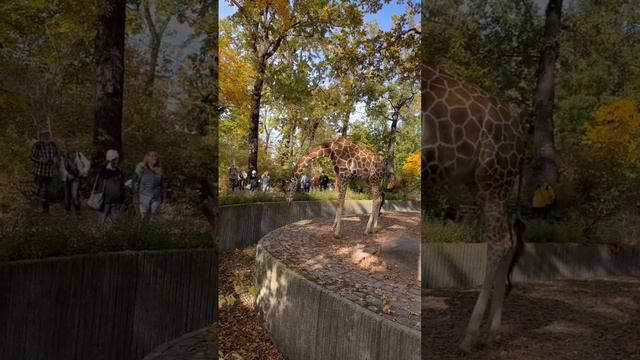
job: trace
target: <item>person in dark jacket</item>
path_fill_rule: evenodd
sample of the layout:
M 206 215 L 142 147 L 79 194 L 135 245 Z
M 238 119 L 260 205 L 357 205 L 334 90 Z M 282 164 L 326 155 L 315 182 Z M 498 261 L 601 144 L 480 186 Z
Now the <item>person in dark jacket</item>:
M 51 132 L 47 129 L 42 129 L 39 135 L 39 141 L 34 144 L 30 158 L 34 165 L 33 169 L 34 179 L 34 189 L 41 201 L 43 214 L 49 214 L 49 205 L 51 201 L 51 190 L 54 168 L 59 159 L 58 149 L 51 136 Z
M 328 186 L 329 180 L 329 179 L 324 170 L 323 170 L 319 178 L 319 182 L 320 188 L 322 191 L 326 191 Z
M 232 193 L 234 191 L 236 187 L 240 188 L 241 191 L 242 189 L 242 185 L 240 181 L 240 173 L 234 162 L 230 168 L 229 169 L 229 180 Z
M 100 217 L 100 222 L 103 226 L 109 219 L 112 223 L 117 217 L 125 199 L 125 182 L 123 173 L 119 166 L 119 153 L 115 150 L 108 150 L 106 153 L 106 164 L 100 169 L 98 187 L 103 189 L 103 202 Z
M 251 170 L 251 174 L 249 178 L 250 190 L 252 194 L 255 193 L 258 188 L 259 184 L 259 179 L 257 175 L 257 171 L 255 170 Z

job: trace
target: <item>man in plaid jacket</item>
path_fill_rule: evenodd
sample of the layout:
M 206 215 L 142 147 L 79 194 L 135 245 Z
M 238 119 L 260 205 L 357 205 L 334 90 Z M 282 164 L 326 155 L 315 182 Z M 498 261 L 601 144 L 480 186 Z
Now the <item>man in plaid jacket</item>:
M 54 168 L 58 160 L 58 152 L 56 144 L 52 140 L 50 131 L 45 129 L 40 132 L 39 141 L 35 143 L 32 150 L 30 159 L 33 161 L 34 165 L 33 171 L 34 175 L 34 189 L 40 198 L 42 203 L 42 212 L 46 214 L 49 210 L 50 194 Z

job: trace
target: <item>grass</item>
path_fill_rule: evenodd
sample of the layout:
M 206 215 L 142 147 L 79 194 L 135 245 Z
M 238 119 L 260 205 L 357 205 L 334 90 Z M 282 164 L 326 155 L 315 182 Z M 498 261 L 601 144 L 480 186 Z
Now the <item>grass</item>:
M 460 222 L 444 221 L 437 219 L 427 219 L 423 225 L 423 241 L 435 243 L 479 243 L 487 241 L 487 234 L 485 224 L 479 219 L 471 219 Z M 570 220 L 558 222 L 553 222 L 541 219 L 525 219 L 526 227 L 525 236 L 525 242 L 536 243 L 582 243 L 586 241 L 583 235 L 583 226 L 578 220 Z M 591 240 L 601 243 L 604 239 Z
M 443 221 L 438 219 L 428 219 L 423 222 L 423 230 L 422 234 L 423 242 L 440 243 L 480 243 L 486 241 L 486 231 L 484 225 L 481 221 L 475 219 L 462 222 Z
M 0 232 L 0 261 L 9 261 L 108 252 L 130 250 L 145 250 L 199 248 L 209 248 L 215 246 L 210 232 L 206 227 L 176 228 L 175 224 L 154 223 L 153 225 L 142 226 L 134 217 L 124 215 L 119 218 L 117 222 L 107 229 L 101 230 L 95 227 L 88 226 L 80 220 L 71 218 L 67 219 L 41 219 L 32 218 L 19 220 L 12 223 L 3 223 Z
M 583 226 L 579 221 L 571 220 L 556 222 L 547 221 L 542 219 L 531 219 L 526 221 L 525 242 L 542 243 L 577 243 L 586 242 L 583 233 Z
M 282 192 L 273 192 L 267 193 L 257 192 L 253 195 L 246 191 L 225 195 L 220 197 L 219 202 L 220 205 L 226 205 L 250 203 L 277 202 L 283 202 L 287 200 Z M 338 193 L 331 191 L 327 191 L 323 192 L 319 192 L 307 193 L 297 192 L 294 197 L 294 201 L 333 201 L 338 200 Z M 371 200 L 371 193 L 361 193 L 348 190 L 346 197 L 347 200 Z M 389 193 L 384 195 L 386 200 L 400 200 L 407 199 L 408 197 L 400 193 Z

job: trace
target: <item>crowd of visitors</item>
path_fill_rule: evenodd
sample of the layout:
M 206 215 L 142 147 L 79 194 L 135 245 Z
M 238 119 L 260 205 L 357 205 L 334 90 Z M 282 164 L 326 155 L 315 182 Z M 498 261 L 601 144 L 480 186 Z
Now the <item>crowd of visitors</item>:
M 127 181 L 120 164 L 120 156 L 116 149 L 108 149 L 105 154 L 105 159 L 98 164 L 90 195 L 87 201 L 87 206 L 99 212 L 99 222 L 103 225 L 113 222 L 122 210 L 130 193 L 137 214 L 142 222 L 149 222 L 159 211 L 166 198 L 166 186 L 158 152 L 150 151 L 145 155 L 143 161 L 137 164 L 131 178 Z M 68 140 L 65 144 L 64 153 L 60 153 L 48 129 L 44 129 L 39 134 L 39 139 L 33 146 L 30 159 L 33 163 L 34 191 L 38 197 L 44 214 L 48 214 L 52 200 L 52 188 L 54 173 L 58 172 L 63 183 L 65 210 L 69 216 L 74 212 L 76 216 L 81 217 L 81 200 L 80 191 L 83 180 L 88 177 L 91 169 L 91 161 L 80 151 L 74 140 Z

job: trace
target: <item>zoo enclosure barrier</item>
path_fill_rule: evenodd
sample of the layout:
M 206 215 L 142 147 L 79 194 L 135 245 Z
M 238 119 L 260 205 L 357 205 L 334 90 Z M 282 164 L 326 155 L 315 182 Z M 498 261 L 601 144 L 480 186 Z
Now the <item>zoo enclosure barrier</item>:
M 118 360 L 141 359 L 156 346 L 183 334 L 209 325 L 217 320 L 217 259 L 214 249 L 191 249 L 154 251 L 122 252 L 0 263 L 0 359 L 109 359 Z

